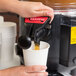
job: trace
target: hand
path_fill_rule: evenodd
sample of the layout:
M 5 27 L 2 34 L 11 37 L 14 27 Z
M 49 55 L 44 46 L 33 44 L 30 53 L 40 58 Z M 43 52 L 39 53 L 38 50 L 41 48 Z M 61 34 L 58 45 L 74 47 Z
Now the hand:
M 44 16 L 50 16 L 51 18 L 51 20 L 53 20 L 54 14 L 53 9 L 47 6 L 46 6 L 40 2 L 35 2 L 23 1 L 19 1 L 17 8 L 17 12 L 20 16 L 25 17 L 31 17 Z
M 3 70 L 0 71 L 0 76 L 48 76 L 48 73 L 46 72 L 39 72 L 47 69 L 45 68 L 47 67 L 43 66 L 37 65 L 39 66 L 25 66 L 27 67 L 23 66 L 15 67 Z
M 12 0 L 1 0 L 0 3 L 0 11 L 1 11 L 5 12 L 3 11 L 11 12 L 15 13 L 23 17 L 31 17 L 44 16 L 50 16 L 52 21 L 54 17 L 54 14 L 53 9 L 45 5 L 40 2 L 34 2 L 26 1 Z

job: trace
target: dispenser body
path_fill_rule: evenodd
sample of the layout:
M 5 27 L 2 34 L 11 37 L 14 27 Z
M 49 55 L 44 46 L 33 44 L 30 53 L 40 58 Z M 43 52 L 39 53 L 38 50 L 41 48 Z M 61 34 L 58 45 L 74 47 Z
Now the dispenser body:
M 59 64 L 59 56 L 60 42 L 60 26 L 62 15 L 55 15 L 55 17 L 52 23 L 51 24 L 50 34 L 42 39 L 41 41 L 44 41 L 49 43 L 50 45 L 49 53 L 48 58 L 47 64 L 48 68 L 47 70 L 48 72 L 53 71 L 57 71 Z M 34 33 L 37 28 L 42 27 L 40 26 L 42 25 L 38 24 L 34 26 L 33 24 L 27 24 L 23 21 L 26 20 L 24 18 L 20 18 L 20 26 L 21 24 L 20 29 L 20 36 L 22 35 L 26 35 L 30 37 L 31 37 L 32 41 L 34 38 Z M 31 26 L 33 26 L 33 28 L 31 31 Z M 32 33 L 33 34 L 30 34 L 30 30 Z
M 75 66 L 76 64 L 76 50 L 75 52 L 76 48 L 76 17 L 74 16 L 75 17 L 69 16 L 64 16 L 62 20 L 63 21 L 65 21 L 61 23 L 60 32 L 60 58 L 59 56 L 60 60 L 59 58 L 60 64 L 61 64 L 68 67 L 73 66 Z
M 72 40 L 76 38 L 72 36 L 75 36 L 72 34 L 75 34 L 76 25 L 74 21 L 75 21 L 76 19 L 76 17 L 64 16 L 66 15 L 59 14 L 55 14 L 54 20 L 52 21 L 51 26 L 50 32 L 49 36 L 47 36 L 41 40 L 47 42 L 50 44 L 50 47 L 48 55 L 47 65 L 48 69 L 46 70 L 51 74 L 58 74 L 58 76 L 64 76 L 58 73 L 59 72 L 59 68 L 62 69 L 64 68 L 60 67 L 60 65 L 63 65 L 65 67 L 71 67 L 69 66 L 74 67 L 76 64 L 76 60 L 75 62 L 76 56 L 75 52 L 76 53 L 75 49 L 76 51 L 76 43 L 75 43 L 76 41 L 74 41 Z M 34 39 L 34 33 L 36 29 L 41 27 L 40 23 L 38 26 L 38 24 L 34 26 L 33 24 L 27 24 L 24 22 L 25 18 L 20 18 L 20 36 L 25 35 L 29 36 L 33 41 Z M 23 59 L 23 55 L 20 55 L 21 59 L 21 63 L 24 64 Z M 30 33 L 31 30 L 31 35 Z M 72 19 L 73 21 L 71 21 Z M 31 29 L 32 27 L 32 31 Z

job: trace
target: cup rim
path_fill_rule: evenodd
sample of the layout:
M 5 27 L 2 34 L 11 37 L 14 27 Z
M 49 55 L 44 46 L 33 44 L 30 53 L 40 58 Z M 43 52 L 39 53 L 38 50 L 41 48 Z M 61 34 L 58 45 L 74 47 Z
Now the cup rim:
M 39 41 L 45 43 L 48 45 L 47 48 L 39 49 L 41 50 L 36 50 L 32 49 L 30 50 L 31 47 L 28 49 L 25 50 L 31 51 L 42 51 L 42 50 L 50 48 L 50 44 L 44 41 Z M 34 43 L 34 41 L 31 42 Z M 26 49 L 22 49 L 24 50 Z

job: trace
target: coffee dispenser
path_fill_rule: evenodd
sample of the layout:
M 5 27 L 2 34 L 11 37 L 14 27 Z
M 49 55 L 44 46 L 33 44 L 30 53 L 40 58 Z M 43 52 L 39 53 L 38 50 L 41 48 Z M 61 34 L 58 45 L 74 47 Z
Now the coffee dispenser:
M 68 70 L 70 71 L 76 67 L 76 50 L 75 52 L 76 48 L 76 35 L 75 37 L 76 29 L 76 16 L 75 3 L 71 4 L 67 4 L 63 3 L 63 7 L 62 4 L 57 3 L 57 4 L 52 5 L 51 3 L 51 7 L 53 7 L 55 12 L 55 16 L 54 19 L 51 24 L 51 27 L 49 36 L 46 37 L 41 40 L 47 42 L 51 45 L 50 46 L 48 57 L 47 66 L 48 67 L 47 71 L 49 72 L 49 76 L 66 76 L 61 72 L 64 72 L 64 67 L 67 68 L 72 67 Z M 30 37 L 33 41 L 34 37 L 34 33 L 36 29 L 40 27 L 40 25 L 34 26 L 36 25 L 30 24 L 25 23 L 25 18 L 21 18 L 20 16 L 20 31 L 19 35 L 22 36 L 26 35 Z M 24 64 L 23 57 L 23 55 L 22 48 L 17 45 L 17 50 L 16 50 L 18 55 L 20 56 L 21 60 L 21 64 Z M 31 26 L 33 26 L 32 29 L 33 30 L 31 30 Z M 30 30 L 31 31 L 31 35 L 30 32 Z M 68 76 L 70 76 L 69 74 Z

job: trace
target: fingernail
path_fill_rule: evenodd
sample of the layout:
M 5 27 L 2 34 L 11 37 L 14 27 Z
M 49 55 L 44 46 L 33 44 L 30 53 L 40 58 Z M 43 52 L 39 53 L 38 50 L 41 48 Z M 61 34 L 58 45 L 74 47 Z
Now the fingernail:
M 51 24 L 52 20 L 51 20 L 49 24 Z
M 43 66 L 42 69 L 47 69 L 47 67 L 45 66 Z

